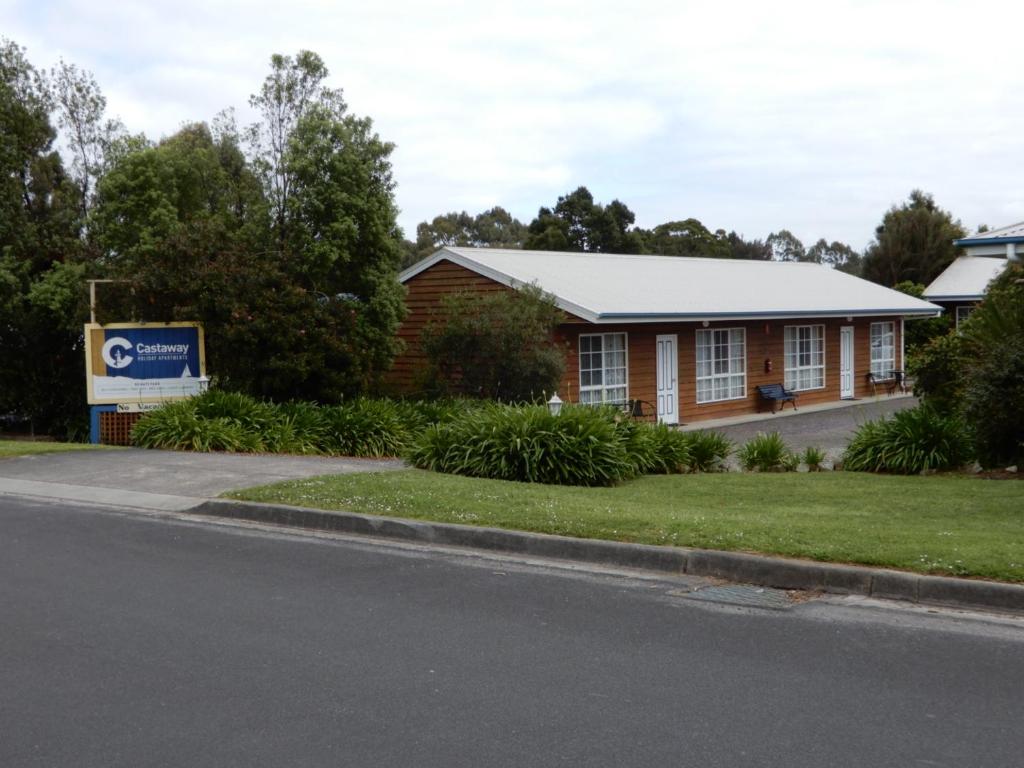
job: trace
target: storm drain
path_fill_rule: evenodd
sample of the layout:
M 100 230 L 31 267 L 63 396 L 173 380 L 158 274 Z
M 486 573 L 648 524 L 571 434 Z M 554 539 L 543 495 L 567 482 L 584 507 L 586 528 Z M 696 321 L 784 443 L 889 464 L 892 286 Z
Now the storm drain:
M 688 598 L 711 602 L 773 610 L 787 610 L 793 605 L 788 593 L 784 590 L 762 587 L 739 585 L 722 585 L 700 588 L 687 594 Z

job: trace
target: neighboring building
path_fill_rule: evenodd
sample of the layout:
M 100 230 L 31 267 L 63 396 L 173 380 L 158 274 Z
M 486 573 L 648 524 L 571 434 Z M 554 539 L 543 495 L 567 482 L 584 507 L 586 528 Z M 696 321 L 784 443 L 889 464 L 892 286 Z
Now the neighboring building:
M 995 230 L 988 231 L 953 241 L 955 245 L 965 249 L 966 255 L 959 257 L 942 272 L 924 291 L 924 298 L 941 306 L 955 316 L 957 328 L 983 298 L 989 283 L 1001 273 L 1009 259 L 1020 259 L 1024 254 L 1024 222 Z
M 798 406 L 861 397 L 874 392 L 868 374 L 884 379 L 903 368 L 903 319 L 934 316 L 942 310 L 938 306 L 818 264 L 679 257 L 571 253 L 447 247 L 404 271 L 399 278 L 407 286 L 408 315 L 399 332 L 406 345 L 391 374 L 392 383 L 407 392 L 413 388 L 417 370 L 425 364 L 419 334 L 444 294 L 457 291 L 502 291 L 533 283 L 552 295 L 566 316 L 556 335 L 566 345 L 567 367 L 559 393 L 566 402 L 622 403 L 636 399 L 656 403 L 659 420 L 672 424 L 756 412 L 760 406 L 756 385 L 781 383 L 800 393 Z

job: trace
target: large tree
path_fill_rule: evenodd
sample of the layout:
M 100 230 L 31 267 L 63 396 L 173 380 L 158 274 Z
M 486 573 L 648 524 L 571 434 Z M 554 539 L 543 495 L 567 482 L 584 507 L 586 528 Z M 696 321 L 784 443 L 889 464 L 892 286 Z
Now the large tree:
M 685 220 L 669 222 L 657 226 L 649 232 L 644 231 L 642 235 L 644 252 L 659 255 L 730 258 L 733 252 L 728 239 L 723 231 L 712 233 L 698 219 L 690 218 Z
M 36 429 L 63 435 L 80 436 L 85 424 L 84 391 L 84 360 L 81 348 L 81 327 L 85 310 L 84 267 L 80 258 L 79 192 L 54 148 L 56 133 L 49 119 L 52 103 L 43 76 L 28 62 L 23 49 L 8 40 L 0 40 L 0 351 L 0 413 L 13 412 L 30 416 Z
M 614 200 L 606 206 L 595 202 L 593 196 L 586 187 L 579 187 L 574 191 L 560 197 L 552 210 L 543 206 L 529 226 L 525 245 L 526 249 L 561 251 L 639 254 L 643 249 L 643 242 L 639 232 L 632 228 L 635 218 L 633 213 L 622 201 Z
M 907 202 L 889 209 L 876 229 L 874 242 L 868 247 L 863 260 L 862 277 L 890 287 L 905 280 L 927 285 L 953 261 L 957 253 L 952 240 L 964 237 L 966 233 L 959 220 L 954 220 L 951 214 L 938 206 L 931 195 L 919 190 L 913 190 Z
M 473 216 L 466 212 L 452 212 L 437 216 L 429 222 L 421 222 L 417 227 L 417 238 L 405 260 L 405 267 L 430 255 L 439 248 L 447 246 L 489 247 L 496 248 L 522 248 L 526 235 L 526 226 L 503 208 L 498 206 Z
M 821 238 L 805 252 L 805 260 L 811 262 L 825 264 L 850 274 L 859 275 L 863 259 L 862 255 L 846 244 L 838 241 L 827 242 L 825 238 Z

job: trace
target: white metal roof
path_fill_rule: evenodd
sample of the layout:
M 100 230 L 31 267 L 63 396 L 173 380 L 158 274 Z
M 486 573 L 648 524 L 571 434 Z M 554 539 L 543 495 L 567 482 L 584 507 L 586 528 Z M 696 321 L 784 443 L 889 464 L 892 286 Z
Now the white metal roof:
M 925 290 L 924 295 L 929 300 L 980 300 L 984 295 L 988 284 L 1002 272 L 1007 263 L 1007 258 L 971 256 L 960 256 L 949 265 Z
M 1024 221 L 1001 228 L 977 233 L 954 242 L 960 243 L 989 240 L 1000 240 L 1006 238 L 1024 238 Z
M 554 295 L 560 308 L 592 322 L 654 322 L 668 320 L 739 319 L 882 315 L 936 315 L 941 307 L 819 264 L 722 259 L 446 247 L 400 274 L 402 283 L 445 259 L 513 288 L 531 283 Z

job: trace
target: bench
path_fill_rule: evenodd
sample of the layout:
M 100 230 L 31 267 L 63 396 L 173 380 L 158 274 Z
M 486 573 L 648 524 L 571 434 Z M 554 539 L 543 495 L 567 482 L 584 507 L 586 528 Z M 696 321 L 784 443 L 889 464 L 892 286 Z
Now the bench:
M 887 394 L 891 395 L 898 390 L 902 393 L 907 393 L 907 389 L 906 380 L 904 372 L 900 370 L 893 370 L 883 374 L 876 374 L 870 371 L 866 375 L 867 383 L 871 386 L 872 395 L 877 394 L 876 387 L 880 385 L 885 386 Z
M 796 402 L 797 398 L 797 394 L 785 389 L 782 384 L 770 384 L 768 385 L 757 385 L 756 388 L 760 396 L 762 402 L 766 401 L 771 403 L 772 413 L 776 413 L 775 408 L 777 402 L 783 402 L 780 410 L 784 409 L 786 401 L 792 403 L 794 410 L 797 410 Z

